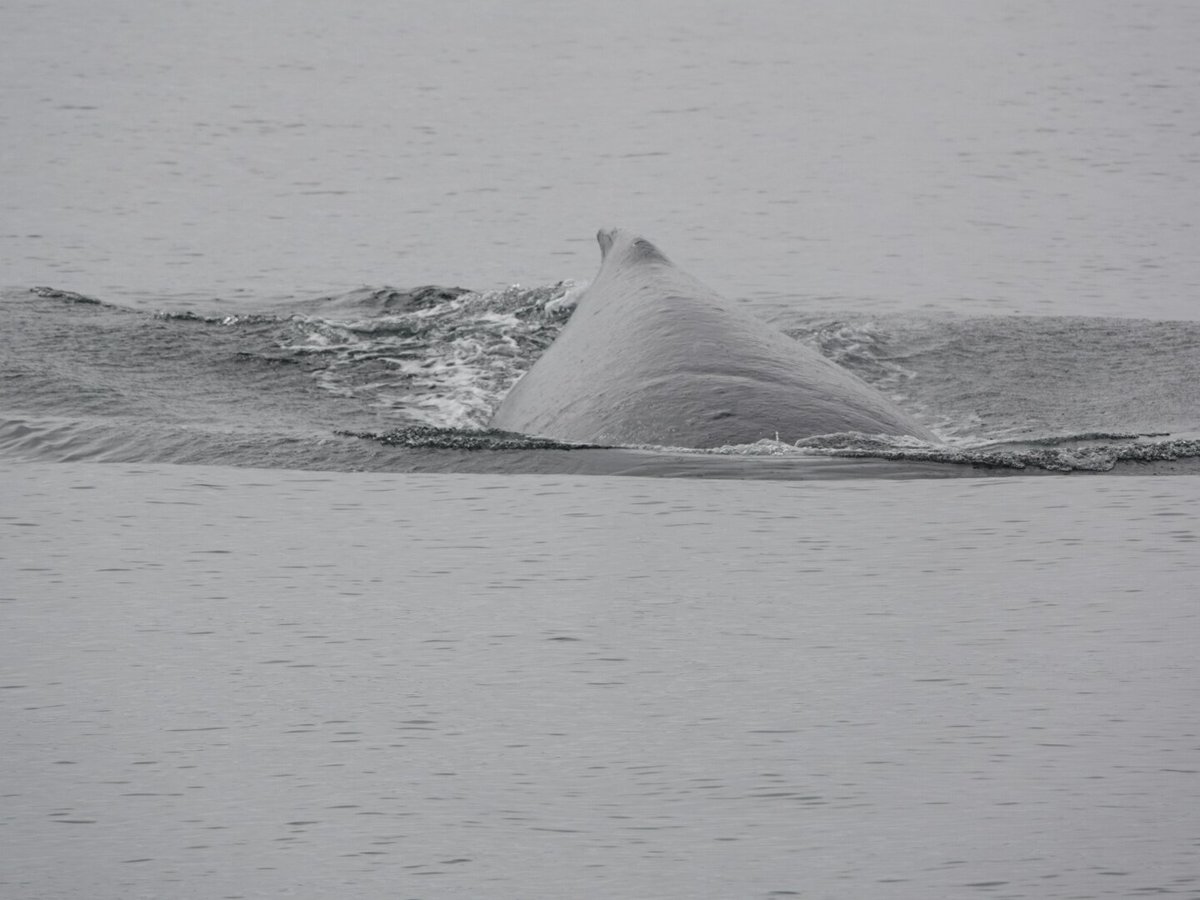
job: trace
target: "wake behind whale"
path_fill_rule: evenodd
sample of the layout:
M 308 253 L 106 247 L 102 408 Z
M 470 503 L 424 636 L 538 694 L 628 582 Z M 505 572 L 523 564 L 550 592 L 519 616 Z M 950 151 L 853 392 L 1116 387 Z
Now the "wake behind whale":
M 931 433 L 883 395 L 846 370 L 738 308 L 677 267 L 648 240 L 616 228 L 597 234 L 603 257 L 599 274 L 580 299 L 570 320 L 554 342 L 504 398 L 491 419 L 490 427 L 567 441 L 711 448 L 777 437 L 788 442 L 839 432 L 911 436 L 935 442 Z

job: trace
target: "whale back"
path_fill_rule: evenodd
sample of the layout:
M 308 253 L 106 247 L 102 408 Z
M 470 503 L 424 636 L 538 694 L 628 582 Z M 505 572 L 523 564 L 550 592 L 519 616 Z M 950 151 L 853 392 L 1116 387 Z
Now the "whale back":
M 932 440 L 932 435 L 892 403 L 855 376 L 734 305 L 672 263 L 652 242 L 621 229 L 600 232 L 601 268 L 555 341 L 511 390 L 493 415 L 491 427 L 572 441 L 707 448 L 777 437 L 789 442 L 819 434 L 850 431 L 912 435 Z

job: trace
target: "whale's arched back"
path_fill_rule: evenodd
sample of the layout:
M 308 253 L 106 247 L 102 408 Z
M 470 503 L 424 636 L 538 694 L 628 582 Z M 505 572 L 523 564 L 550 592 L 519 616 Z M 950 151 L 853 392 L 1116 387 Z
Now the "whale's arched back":
M 574 313 L 558 337 L 502 401 L 489 424 L 495 428 L 570 441 L 706 448 L 778 437 L 789 442 L 820 434 L 853 431 L 934 439 L 931 434 L 904 411 L 854 375 L 730 303 L 673 264 L 653 243 L 623 229 L 599 231 L 602 262 L 598 275 L 579 300 Z

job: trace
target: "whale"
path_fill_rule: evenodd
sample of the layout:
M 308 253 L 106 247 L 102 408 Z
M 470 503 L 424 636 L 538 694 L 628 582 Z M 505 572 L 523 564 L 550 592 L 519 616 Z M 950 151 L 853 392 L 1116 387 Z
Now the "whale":
M 490 428 L 576 443 L 691 448 L 713 448 L 775 439 L 792 443 L 821 435 L 850 432 L 913 437 L 932 442 L 937 438 L 913 417 L 854 374 L 729 301 L 672 263 L 651 241 L 623 229 L 602 229 L 597 236 L 602 258 L 598 276 L 583 290 L 567 323 L 546 350 L 504 396 L 491 417 Z

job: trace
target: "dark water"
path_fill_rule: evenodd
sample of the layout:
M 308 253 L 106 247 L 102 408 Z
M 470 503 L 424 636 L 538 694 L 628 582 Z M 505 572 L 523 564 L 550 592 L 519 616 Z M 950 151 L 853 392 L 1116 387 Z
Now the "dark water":
M 773 440 L 703 452 L 663 448 L 582 448 L 485 431 L 492 409 L 555 336 L 568 317 L 576 285 L 566 283 L 483 293 L 445 287 L 365 289 L 314 300 L 262 305 L 211 303 L 152 312 L 50 288 L 8 291 L 0 304 L 0 378 L 0 453 L 25 460 L 158 462 L 333 470 L 620 473 L 738 477 L 807 477 L 836 461 L 864 460 L 857 470 L 869 474 L 887 461 L 893 473 L 944 475 L 1013 471 L 1189 471 L 1200 451 L 1200 323 L 1081 317 L 917 315 L 837 316 L 791 304 L 774 323 L 875 385 L 925 422 L 944 440 L 939 444 L 852 434 L 821 436 L 792 447 Z

